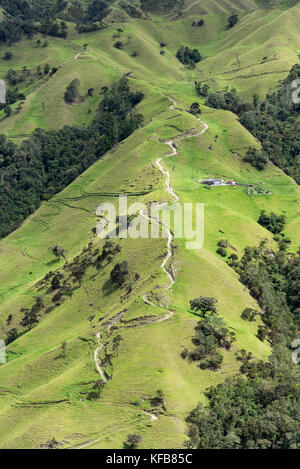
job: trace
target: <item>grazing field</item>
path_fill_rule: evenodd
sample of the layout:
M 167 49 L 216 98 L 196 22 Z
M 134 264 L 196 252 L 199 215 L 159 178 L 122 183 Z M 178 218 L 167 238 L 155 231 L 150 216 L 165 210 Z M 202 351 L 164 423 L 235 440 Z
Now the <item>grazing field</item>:
M 27 96 L 19 112 L 13 104 L 13 113 L 8 118 L 0 110 L 0 131 L 14 142 L 20 142 L 36 128 L 55 129 L 68 125 L 90 125 L 101 96 L 101 88 L 128 73 L 130 86 L 146 95 L 136 109 L 144 115 L 144 125 L 93 165 L 60 193 L 46 202 L 14 232 L 0 242 L 0 337 L 15 327 L 20 336 L 7 347 L 8 362 L 0 366 L 0 448 L 41 448 L 54 437 L 61 448 L 122 448 L 129 432 L 143 435 L 142 448 L 181 448 L 186 437 L 185 416 L 204 398 L 204 390 L 239 371 L 240 364 L 234 354 L 243 348 L 259 359 L 267 359 L 271 347 L 256 337 L 259 320 L 249 322 L 241 319 L 241 312 L 248 307 L 259 308 L 232 268 L 216 252 L 218 240 L 225 237 L 230 243 L 229 253 L 241 256 L 245 247 L 256 244 L 266 237 L 273 246 L 273 235 L 257 223 L 261 210 L 285 213 L 287 220 L 284 232 L 292 241 L 291 251 L 296 252 L 300 225 L 299 186 L 271 163 L 261 172 L 242 161 L 249 146 L 259 147 L 259 143 L 230 112 L 208 108 L 195 94 L 194 80 L 206 82 L 214 89 L 235 88 L 247 99 L 257 92 L 261 97 L 287 75 L 292 65 L 298 61 L 300 8 L 261 10 L 253 0 L 196 2 L 191 0 L 185 2 L 182 18 L 172 21 L 162 17 L 113 24 L 102 31 L 79 35 L 71 24 L 68 39 L 49 38 L 49 47 L 36 47 L 37 35 L 8 48 L 0 45 L 0 57 L 9 50 L 14 54 L 9 63 L 3 60 L 0 65 L 0 78 L 4 79 L 9 68 L 33 70 L 48 63 L 59 70 L 52 76 L 31 77 L 17 86 Z M 49 272 L 61 273 L 68 281 L 68 272 L 63 259 L 56 259 L 49 248 L 56 245 L 63 246 L 68 262 L 103 249 L 104 242 L 93 233 L 98 221 L 95 208 L 103 202 L 119 203 L 116 195 L 127 193 L 129 202 L 173 201 L 166 189 L 166 179 L 155 163 L 158 158 L 169 173 L 172 187 L 182 203 L 203 203 L 205 211 L 205 238 L 202 250 L 187 250 L 186 239 L 174 239 L 173 262 L 176 283 L 168 290 L 168 279 L 161 267 L 167 252 L 167 239 L 130 239 L 114 240 L 122 249 L 98 269 L 91 262 L 81 282 L 73 282 L 68 295 L 56 302 L 49 284 L 40 282 Z M 218 313 L 237 337 L 230 351 L 223 351 L 224 361 L 219 371 L 204 370 L 181 358 L 180 352 L 190 344 L 199 317 L 190 311 L 189 300 L 201 295 L 218 299 Z M 129 293 L 110 282 L 110 273 L 116 263 L 128 261 L 130 275 L 138 274 Z M 199 49 L 204 59 L 190 71 L 175 58 L 181 44 Z M 45 304 L 38 323 L 29 331 L 19 325 L 26 308 L 31 308 L 39 295 Z M 206 188 L 197 181 L 208 177 L 218 177 L 262 189 L 260 193 L 248 191 L 247 186 Z M 90 397 L 100 377 L 94 359 L 98 332 L 100 337 L 99 362 L 107 374 L 107 382 L 96 400 Z M 66 86 L 76 77 L 80 80 L 80 99 L 72 104 L 65 103 L 63 97 Z M 226 29 L 228 14 L 239 13 L 240 21 L 232 31 Z M 202 112 L 199 119 L 187 112 L 194 101 L 199 101 Z M 158 389 L 164 392 L 164 409 L 152 403 Z M 119 27 L 124 49 L 115 49 L 113 36 Z M 168 159 L 170 139 L 176 144 L 178 154 Z M 191 28 L 192 19 L 205 18 L 204 27 Z M 122 336 L 119 348 L 113 349 L 114 337 Z M 160 54 L 162 41 L 167 43 L 164 55 Z M 95 88 L 93 96 L 86 95 L 89 88 Z M 209 128 L 200 135 L 205 122 Z

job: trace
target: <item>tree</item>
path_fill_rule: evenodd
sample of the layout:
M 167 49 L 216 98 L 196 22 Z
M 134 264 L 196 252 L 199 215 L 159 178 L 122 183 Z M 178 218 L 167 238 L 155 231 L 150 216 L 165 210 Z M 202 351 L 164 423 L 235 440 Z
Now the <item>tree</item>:
M 6 323 L 7 325 L 11 325 L 10 324 L 13 318 L 13 315 L 11 314 L 9 314 L 7 318 Z
M 239 258 L 238 257 L 235 253 L 233 253 L 229 256 L 228 260 L 229 258 L 229 265 L 232 267 L 236 266 Z
M 211 297 L 207 297 L 201 296 L 199 297 L 194 299 L 190 301 L 190 306 L 192 311 L 200 311 L 202 314 L 203 319 L 207 314 L 208 313 L 215 314 L 217 313 L 216 302 L 217 304 L 217 299 Z
M 199 321 L 195 329 L 195 334 L 192 339 L 192 342 L 195 348 L 189 352 L 186 348 L 181 352 L 181 356 L 183 359 L 188 358 L 189 361 L 198 361 L 198 368 L 216 370 L 220 367 L 223 360 L 223 356 L 217 348 L 224 348 L 228 351 L 230 349 L 232 344 L 235 339 L 235 336 L 233 332 L 229 331 L 223 319 L 214 315 L 212 315 Z
M 113 84 L 99 99 L 99 104 L 91 123 L 87 125 L 65 126 L 56 130 L 47 131 L 40 128 L 36 129 L 32 134 L 19 145 L 7 140 L 4 136 L 0 136 L 0 190 L 2 190 L 0 197 L 0 238 L 7 235 L 21 224 L 23 220 L 35 211 L 40 205 L 43 200 L 48 200 L 63 189 L 116 144 L 125 139 L 137 129 L 142 124 L 142 115 L 135 112 L 135 107 L 143 98 L 143 94 L 129 88 L 128 79 L 124 77 Z M 17 82 L 23 73 L 11 70 L 9 77 Z M 27 80 L 37 79 L 36 70 L 31 69 L 31 77 Z M 8 90 L 13 91 L 13 85 L 10 81 Z M 1 181 L 4 177 L 5 184 L 1 186 Z M 42 109 L 42 101 L 39 108 Z
M 73 103 L 78 98 L 79 94 L 78 88 L 80 84 L 80 82 L 78 78 L 76 78 L 67 86 L 66 91 L 64 95 L 64 98 L 67 103 Z
M 260 325 L 258 328 L 257 334 L 257 338 L 258 337 L 260 341 L 264 341 L 267 337 L 268 334 L 266 329 L 265 327 Z
M 245 320 L 251 321 L 252 322 L 259 313 L 258 311 L 253 309 L 254 308 L 247 308 L 245 309 L 244 309 L 241 315 L 241 318 Z
M 82 284 L 82 280 L 84 276 L 85 272 L 85 266 L 81 264 L 80 265 L 76 265 L 72 270 L 72 274 L 74 278 L 74 279 L 78 281 L 80 288 Z
M 88 400 L 92 400 L 97 399 L 100 397 L 102 389 L 103 389 L 103 381 L 101 380 L 97 380 L 99 381 L 96 381 L 93 387 L 92 392 L 91 390 L 88 394 Z
M 300 77 L 300 65 L 296 64 L 291 70 L 287 78 L 280 84 L 276 91 L 270 90 L 264 101 L 260 102 L 255 99 L 250 102 L 245 102 L 242 98 L 238 96 L 235 90 L 223 92 L 210 93 L 206 101 L 206 105 L 219 109 L 226 109 L 238 115 L 240 123 L 250 131 L 260 142 L 262 146 L 262 150 L 252 150 L 246 155 L 246 159 L 258 169 L 263 169 L 268 159 L 294 179 L 299 185 L 300 181 L 299 159 L 295 156 L 299 154 L 299 137 L 298 122 L 299 104 L 293 102 L 290 92 L 292 81 Z
M 47 75 L 49 73 L 50 69 L 50 64 L 46 63 L 44 67 L 44 75 Z
M 207 97 L 209 93 L 209 85 L 205 84 L 202 85 L 202 83 L 196 81 L 195 84 L 195 88 L 197 95 L 197 96 L 202 97 Z
M 228 240 L 224 239 L 220 239 L 218 243 L 219 248 L 220 247 L 227 248 L 228 246 Z
M 141 443 L 142 439 L 142 438 L 140 435 L 136 434 L 129 434 L 125 443 L 124 444 L 125 448 L 130 449 L 136 449 L 139 443 Z
M 12 114 L 12 110 L 11 106 L 7 105 L 4 107 L 4 111 L 7 117 L 8 117 Z
M 122 41 L 117 41 L 114 43 L 114 47 L 120 50 L 124 48 L 124 45 Z
M 61 30 L 64 32 L 66 32 L 68 28 L 67 23 L 66 25 L 65 21 L 62 21 L 60 24 Z
M 286 219 L 285 215 L 277 215 L 273 212 L 271 212 L 268 216 L 264 210 L 262 210 L 261 214 L 258 220 L 258 223 L 274 234 L 279 234 L 283 229 L 286 223 Z
M 26 309 L 25 312 L 25 314 L 20 323 L 23 327 L 29 327 L 29 329 L 32 329 L 35 324 L 38 323 L 37 311 L 33 308 L 30 310 Z
M 62 257 L 64 258 L 65 262 L 67 262 L 66 255 L 68 251 L 64 249 L 64 248 L 57 245 L 50 248 L 50 249 L 55 256 L 56 258 L 60 259 Z
M 10 344 L 11 343 L 15 340 L 16 340 L 17 336 L 18 336 L 18 332 L 16 328 L 14 328 L 9 331 L 8 330 L 6 341 L 6 345 Z
M 201 113 L 201 109 L 199 103 L 195 102 L 191 104 L 189 111 L 191 114 L 196 115 Z
M 57 274 L 53 276 L 51 283 L 52 290 L 56 290 L 60 288 L 61 287 L 60 282 L 61 278 L 61 274 Z
M 38 295 L 35 300 L 36 303 L 39 309 L 42 309 L 40 308 L 44 307 L 44 297 L 42 295 Z
M 3 56 L 3 60 L 8 61 L 12 59 L 13 55 L 11 52 L 5 52 L 5 55 Z
M 185 46 L 181 46 L 178 50 L 176 56 L 179 61 L 186 65 L 190 65 L 193 69 L 194 68 L 196 63 L 200 62 L 202 60 L 202 56 L 201 55 L 197 49 L 190 49 L 189 47 Z
M 164 405 L 164 401 L 165 395 L 163 390 L 159 389 L 156 392 L 155 400 L 159 403 L 159 405 L 165 406 Z
M 254 167 L 260 171 L 264 169 L 269 160 L 268 156 L 266 152 L 262 150 L 258 150 L 254 148 L 250 147 L 247 151 L 247 152 L 244 158 L 244 161 L 249 163 Z
M 178 1 L 179 0 L 158 0 L 160 1 L 154 0 L 140 0 L 141 7 L 144 11 L 148 12 L 159 13 L 166 13 L 168 12 L 177 5 Z
M 222 257 L 226 257 L 227 255 L 227 251 L 224 247 L 220 247 L 216 250 L 217 254 L 218 254 Z
M 89 3 L 86 14 L 86 19 L 89 21 L 95 22 L 96 21 L 100 21 L 104 18 L 106 9 L 107 9 L 107 4 L 105 1 L 101 0 L 93 0 L 89 2 Z
M 7 73 L 7 78 L 10 84 L 12 85 L 16 85 L 18 81 L 18 75 L 16 71 L 12 69 L 9 69 Z
M 228 19 L 228 26 L 226 27 L 230 28 L 234 27 L 237 24 L 238 20 L 239 19 L 237 14 L 232 14 Z
M 123 285 L 125 281 L 129 271 L 128 270 L 128 263 L 126 260 L 119 263 L 117 263 L 111 272 L 110 276 L 113 283 L 118 283 L 120 286 Z

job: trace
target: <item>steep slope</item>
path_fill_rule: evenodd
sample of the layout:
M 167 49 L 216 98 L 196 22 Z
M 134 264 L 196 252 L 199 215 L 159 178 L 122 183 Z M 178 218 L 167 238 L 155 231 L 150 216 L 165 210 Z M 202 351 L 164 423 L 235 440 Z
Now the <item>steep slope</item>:
M 203 398 L 203 391 L 210 385 L 219 383 L 240 369 L 234 353 L 244 348 L 258 358 L 266 359 L 270 351 L 269 345 L 256 337 L 258 322 L 250 323 L 239 318 L 244 308 L 258 305 L 238 280 L 237 274 L 215 253 L 218 240 L 226 236 L 239 256 L 244 248 L 267 237 L 272 244 L 272 234 L 256 223 L 261 210 L 286 212 L 287 222 L 285 232 L 294 242 L 291 249 L 295 251 L 300 222 L 299 209 L 299 186 L 270 163 L 262 173 L 241 161 L 249 146 L 259 147 L 258 142 L 240 125 L 233 114 L 201 106 L 203 123 L 186 111 L 195 99 L 192 80 L 210 72 L 216 86 L 223 81 L 239 87 L 241 80 L 237 72 L 229 80 L 221 68 L 239 51 L 247 47 L 251 58 L 245 51 L 244 62 L 251 66 L 254 55 L 260 57 L 262 50 L 256 51 L 252 30 L 257 23 L 261 25 L 262 41 L 270 40 L 269 49 L 274 52 L 280 20 L 299 38 L 293 16 L 297 18 L 299 8 L 285 12 L 272 10 L 261 24 L 258 12 L 253 12 L 243 18 L 235 31 L 225 31 L 224 27 L 231 2 L 206 2 L 208 17 L 204 32 L 190 30 L 190 18 L 168 23 L 158 17 L 149 22 L 134 22 L 123 26 L 124 50 L 116 50 L 112 44 L 112 35 L 119 25 L 88 35 L 75 35 L 68 41 L 50 39 L 50 47 L 40 57 L 28 56 L 35 66 L 46 60 L 63 67 L 46 84 L 31 89 L 21 114 L 11 116 L 1 122 L 1 130 L 11 137 L 30 132 L 37 126 L 56 128 L 67 123 L 88 123 L 99 97 L 68 106 L 62 100 L 63 89 L 76 76 L 80 77 L 82 95 L 90 85 L 98 91 L 120 75 L 130 72 L 130 85 L 146 94 L 138 109 L 145 117 L 145 125 L 91 167 L 62 192 L 41 206 L 22 227 L 0 242 L 0 315 L 1 337 L 14 327 L 22 334 L 8 346 L 8 362 L 0 367 L 0 448 L 40 448 L 53 438 L 63 447 L 94 448 L 121 448 L 128 433 L 137 432 L 143 436 L 142 446 L 146 448 L 181 447 L 185 437 L 185 416 Z M 155 163 L 161 157 L 161 167 L 171 175 L 170 184 L 182 203 L 205 203 L 205 241 L 202 249 L 188 251 L 185 239 L 175 239 L 172 264 L 176 273 L 174 286 L 168 291 L 169 280 L 161 266 L 167 255 L 167 239 L 126 239 L 114 241 L 122 247 L 98 267 L 95 261 L 104 244 L 93 232 L 98 222 L 96 207 L 103 202 L 119 203 L 115 195 L 128 193 L 129 202 L 172 201 L 172 195 L 166 191 L 166 176 Z M 180 358 L 182 348 L 189 345 L 198 318 L 189 311 L 189 300 L 201 294 L 218 298 L 218 312 L 237 336 L 231 351 L 224 351 L 224 363 L 219 371 L 202 370 Z M 48 281 L 40 282 L 49 271 L 60 272 L 69 283 L 69 271 L 62 260 L 55 259 L 48 248 L 57 244 L 65 247 L 69 263 L 81 262 L 89 255 L 88 266 L 81 281 L 72 283 L 67 294 L 53 301 L 54 293 Z M 194 71 L 184 69 L 174 56 L 181 43 L 202 48 L 211 54 Z M 236 180 L 242 184 L 252 184 L 264 189 L 263 195 L 251 195 L 244 186 L 205 189 L 197 180 L 213 176 Z M 124 260 L 128 261 L 132 290 L 126 291 L 111 283 L 110 274 L 115 264 Z M 24 315 L 22 308 L 31 308 L 40 295 L 45 305 L 40 311 L 39 323 L 29 331 L 19 325 Z M 272 61 L 262 65 L 267 74 L 260 91 L 277 82 L 278 74 L 273 72 Z M 15 64 L 23 65 L 21 53 L 26 41 L 13 46 Z M 240 87 L 246 96 L 252 92 L 254 77 L 249 76 Z M 155 402 L 156 391 L 163 389 L 165 410 Z M 170 150 L 166 143 L 173 140 L 178 154 L 168 158 Z M 167 38 L 166 56 L 160 54 L 159 42 Z M 295 62 L 292 52 L 286 59 L 287 69 Z M 108 382 L 101 388 L 99 367 Z M 236 2 L 242 11 L 253 2 Z M 243 39 L 246 30 L 253 42 Z M 223 51 L 229 60 L 219 61 Z M 116 347 L 118 334 L 124 339 Z M 170 98 L 178 103 L 170 108 Z M 42 111 L 42 102 L 46 102 L 46 112 Z M 136 57 L 129 55 L 135 50 L 139 51 Z
M 0 111 L 1 125 L 2 131 L 17 140 L 37 127 L 53 129 L 64 125 L 90 123 L 98 100 L 97 93 L 101 88 L 123 73 L 134 71 L 137 78 L 147 82 L 155 81 L 158 73 L 162 82 L 169 83 L 196 79 L 206 82 L 213 88 L 235 87 L 243 95 L 250 98 L 254 92 L 263 95 L 285 77 L 292 64 L 298 62 L 299 40 L 298 29 L 300 5 L 285 11 L 273 9 L 263 12 L 259 9 L 248 11 L 241 14 L 238 24 L 230 30 L 226 29 L 228 13 L 206 15 L 204 27 L 192 27 L 191 23 L 196 15 L 191 13 L 183 19 L 171 22 L 162 17 L 154 17 L 150 20 L 140 22 L 136 20 L 128 23 L 110 26 L 104 30 L 86 35 L 77 33 L 70 22 L 68 40 L 50 37 L 48 47 L 36 47 L 39 36 L 16 43 L 13 47 L 1 46 L 1 57 L 7 52 L 13 52 L 12 60 L 2 62 L 0 69 L 0 78 L 5 79 L 8 69 L 21 70 L 25 65 L 30 73 L 28 79 L 17 84 L 19 91 L 25 94 L 26 100 L 18 110 L 20 102 L 12 105 L 13 113 L 9 118 L 5 118 L 4 111 Z M 193 71 L 187 72 L 175 58 L 176 52 L 182 44 L 198 48 L 205 59 Z M 81 100 L 72 106 L 64 103 L 63 96 L 66 86 L 75 78 L 79 78 Z M 46 62 L 59 70 L 52 76 L 36 76 L 36 68 L 40 65 L 43 69 Z M 113 45 L 119 39 L 124 45 L 123 50 L 117 50 Z M 91 86 L 97 91 L 93 97 L 87 97 L 87 90 Z M 165 55 L 160 55 L 160 42 L 166 42 Z M 119 27 L 124 30 L 123 34 L 116 31 Z

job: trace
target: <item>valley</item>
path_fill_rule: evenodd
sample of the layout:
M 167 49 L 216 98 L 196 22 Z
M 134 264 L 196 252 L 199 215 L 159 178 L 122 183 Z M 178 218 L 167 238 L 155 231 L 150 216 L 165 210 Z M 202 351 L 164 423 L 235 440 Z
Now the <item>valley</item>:
M 10 331 L 16 329 L 16 338 L 7 345 L 7 362 L 0 365 L 0 448 L 40 448 L 53 446 L 63 449 L 122 449 L 129 433 L 141 435 L 140 448 L 182 448 L 188 437 L 187 415 L 200 403 L 208 404 L 206 390 L 239 373 L 241 364 L 236 355 L 243 350 L 266 363 L 272 351 L 272 341 L 258 338 L 258 328 L 264 324 L 260 316 L 253 321 L 245 321 L 240 315 L 247 308 L 262 310 L 259 301 L 242 282 L 229 261 L 233 253 L 241 260 L 245 249 L 266 241 L 269 251 L 278 249 L 274 234 L 257 222 L 262 211 L 285 216 L 284 236 L 290 240 L 288 252 L 295 256 L 299 248 L 300 213 L 299 184 L 269 160 L 261 171 L 244 161 L 248 148 L 261 149 L 261 144 L 241 123 L 234 112 L 207 106 L 206 96 L 196 96 L 195 82 L 208 85 L 213 92 L 235 89 L 249 103 L 256 93 L 261 101 L 287 77 L 293 65 L 299 63 L 300 39 L 300 5 L 277 2 L 270 8 L 263 8 L 263 1 L 187 0 L 183 4 L 161 14 L 126 3 L 142 12 L 143 17 L 129 17 L 119 2 L 113 2 L 103 29 L 79 34 L 75 21 L 66 20 L 68 34 L 65 39 L 38 33 L 9 44 L 0 42 L 0 57 L 11 51 L 11 60 L 0 60 L 0 78 L 6 80 L 10 68 L 27 76 L 16 85 L 26 99 L 11 104 L 11 111 L 0 110 L 0 133 L 18 147 L 38 128 L 53 133 L 67 126 L 85 131 L 92 126 L 100 103 L 113 82 L 125 77 L 132 93 L 142 93 L 143 97 L 127 114 L 144 116 L 142 123 L 73 178 L 70 167 L 65 170 L 71 179 L 60 192 L 41 198 L 39 206 L 20 222 L 18 227 L 0 240 L 0 338 L 6 340 Z M 162 238 L 113 239 L 108 241 L 97 237 L 96 228 L 100 219 L 96 212 L 99 204 L 110 203 L 117 208 L 118 196 L 126 194 L 133 203 L 155 203 L 166 211 L 175 202 L 205 205 L 204 246 L 196 250 L 187 249 L 185 236 L 176 239 L 172 223 Z M 182 358 L 182 351 L 190 346 L 200 314 L 190 308 L 190 300 L 202 296 L 216 298 L 219 315 L 236 338 L 229 349 L 222 349 L 223 361 L 218 369 L 204 369 Z M 199 49 L 203 59 L 193 67 L 186 66 L 175 57 L 181 45 Z M 207 188 L 197 181 L 211 178 L 239 181 L 239 185 Z M 79 81 L 77 98 L 70 104 L 64 98 L 65 89 L 75 78 Z M 22 325 L 25 315 L 38 303 L 36 321 Z M 229 241 L 224 258 L 216 252 L 221 239 Z M 240 21 L 231 29 L 227 28 L 228 16 L 237 13 Z M 124 280 L 114 280 L 112 270 L 126 268 Z M 44 69 L 46 63 L 57 72 L 39 75 L 37 68 Z M 53 246 L 62 246 L 66 257 L 53 255 Z M 189 112 L 194 102 L 199 102 L 201 113 Z M 191 26 L 192 22 L 204 18 L 204 26 Z M 89 155 L 94 138 L 81 155 Z M 38 45 L 37 40 L 50 42 L 46 47 Z M 59 146 L 53 139 L 50 154 Z M 116 41 L 123 43 L 119 50 L 115 45 Z M 140 212 L 149 223 L 149 216 Z

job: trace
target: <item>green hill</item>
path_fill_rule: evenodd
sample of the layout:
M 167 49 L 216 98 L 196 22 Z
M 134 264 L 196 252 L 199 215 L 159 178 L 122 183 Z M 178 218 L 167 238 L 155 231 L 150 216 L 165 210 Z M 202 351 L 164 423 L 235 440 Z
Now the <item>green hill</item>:
M 12 114 L 5 118 L 5 110 L 0 111 L 1 132 L 17 145 L 38 127 L 48 130 L 91 124 L 101 97 L 101 89 L 127 73 L 131 88 L 144 94 L 144 98 L 137 106 L 137 112 L 144 115 L 144 125 L 92 165 L 61 192 L 45 202 L 17 230 L 0 241 L 0 338 L 5 339 L 12 329 L 17 329 L 17 337 L 7 347 L 8 363 L 0 365 L 0 448 L 42 448 L 54 438 L 61 448 L 122 448 L 128 434 L 137 433 L 143 437 L 141 448 L 181 448 L 186 437 L 186 417 L 199 401 L 207 402 L 204 392 L 209 386 L 218 384 L 239 371 L 240 365 L 235 353 L 243 348 L 257 359 L 267 360 L 271 350 L 270 343 L 258 339 L 257 332 L 261 319 L 251 322 L 240 319 L 244 308 L 260 309 L 256 300 L 239 280 L 238 274 L 215 252 L 220 238 L 229 240 L 228 254 L 236 253 L 241 258 L 245 246 L 254 246 L 267 237 L 271 248 L 275 246 L 272 234 L 256 222 L 262 210 L 286 215 L 285 236 L 291 239 L 291 253 L 296 252 L 300 225 L 298 184 L 270 162 L 262 172 L 242 161 L 249 147 L 260 148 L 260 144 L 239 122 L 231 112 L 209 108 L 195 95 L 194 82 L 208 83 L 213 90 L 236 89 L 247 100 L 256 92 L 262 97 L 286 77 L 292 66 L 298 62 L 300 5 L 282 10 L 289 2 L 275 2 L 274 8 L 261 10 L 266 2 L 217 0 L 204 2 L 188 0 L 153 16 L 150 5 L 144 9 L 149 19 L 130 16 L 121 4 L 134 2 L 114 2 L 113 9 L 127 13 L 124 22 L 108 23 L 103 30 L 79 34 L 74 23 L 68 22 L 68 38 L 48 37 L 48 47 L 37 47 L 37 40 L 46 41 L 40 33 L 10 45 L 0 44 L 0 56 L 12 52 L 11 60 L 0 63 L 0 78 L 5 79 L 9 69 L 30 71 L 29 76 L 16 86 L 27 97 L 18 111 L 19 102 L 12 105 Z M 166 189 L 166 177 L 155 163 L 160 158 L 161 164 L 171 175 L 171 184 L 181 203 L 203 203 L 205 207 L 205 241 L 202 249 L 188 250 L 185 239 L 174 239 L 171 264 L 175 278 L 175 284 L 168 291 L 168 278 L 161 266 L 167 255 L 167 239 L 116 239 L 109 255 L 96 263 L 105 243 L 95 235 L 97 206 L 105 201 L 117 205 L 117 195 L 127 193 L 131 202 L 173 201 Z M 199 316 L 190 312 L 189 301 L 199 295 L 218 299 L 218 312 L 237 338 L 230 350 L 222 350 L 224 360 L 219 371 L 205 370 L 181 358 L 181 351 L 190 345 Z M 204 59 L 191 70 L 175 58 L 180 45 L 198 48 Z M 111 282 L 111 270 L 122 261 L 128 261 L 127 289 Z M 75 77 L 80 80 L 80 100 L 68 105 L 63 98 L 66 87 Z M 240 185 L 207 189 L 197 181 L 211 177 L 236 180 Z M 32 328 L 19 324 L 37 303 L 37 321 Z M 59 70 L 53 75 L 36 76 L 36 68 L 47 63 Z M 64 247 L 68 263 L 55 257 L 49 248 L 56 245 Z M 187 111 L 195 100 L 201 105 L 201 120 Z M 50 283 L 57 274 L 64 293 L 57 296 Z M 228 15 L 239 14 L 239 20 L 234 28 L 227 29 Z M 170 139 L 174 141 L 178 154 L 168 159 Z M 203 27 L 192 27 L 191 22 L 204 17 Z M 164 407 L 156 398 L 158 389 L 164 392 Z M 120 50 L 113 46 L 118 39 L 123 45 Z M 93 96 L 87 97 L 88 88 L 95 88 Z M 81 278 L 77 267 L 84 268 Z

